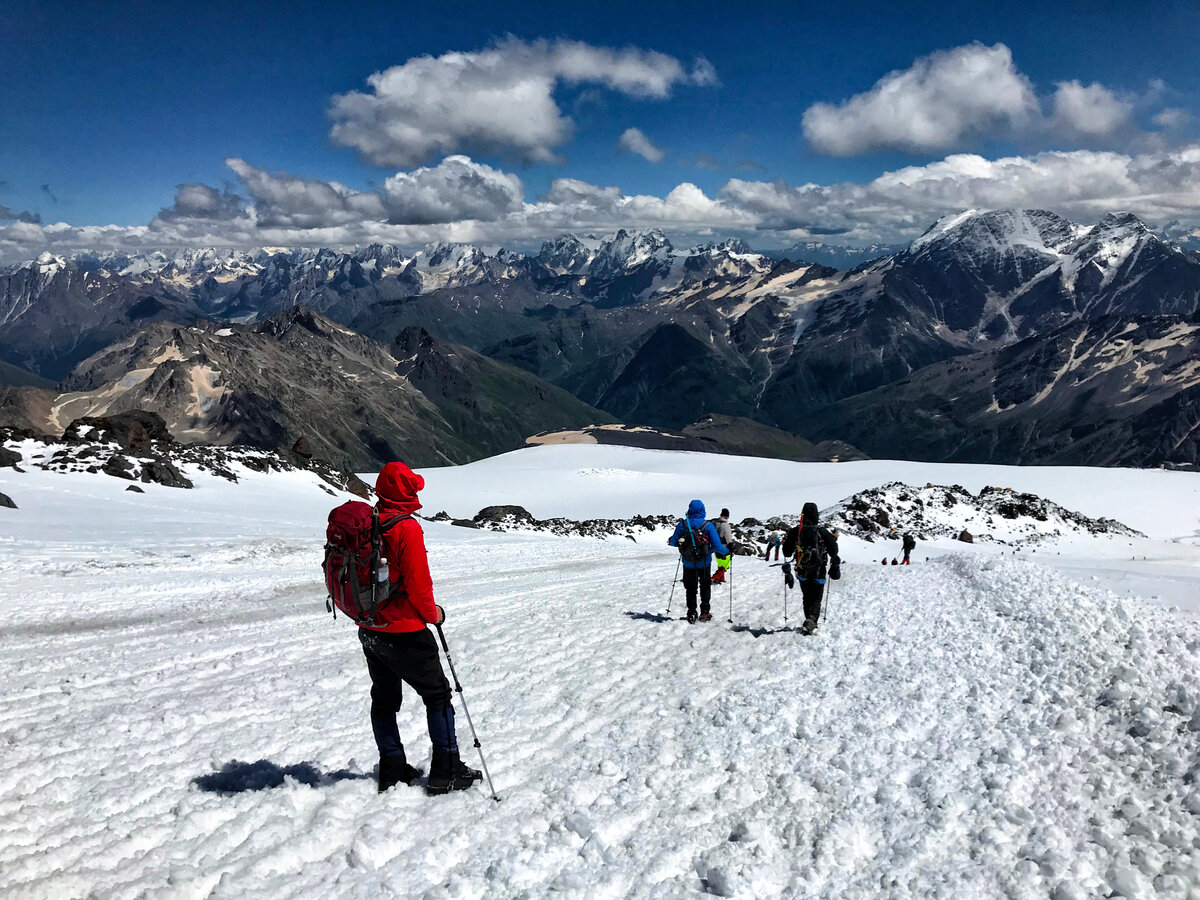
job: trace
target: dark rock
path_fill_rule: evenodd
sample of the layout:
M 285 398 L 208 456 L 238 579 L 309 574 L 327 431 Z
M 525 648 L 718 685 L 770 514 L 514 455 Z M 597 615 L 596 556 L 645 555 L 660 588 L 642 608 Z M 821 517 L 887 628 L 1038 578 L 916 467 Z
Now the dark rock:
M 957 537 L 957 540 L 968 543 L 973 543 L 974 539 L 970 532 L 965 529 L 963 529 Z
M 308 440 L 303 434 L 293 444 L 290 451 L 299 458 L 310 460 L 314 455 Z
M 118 454 L 110 457 L 104 464 L 101 470 L 106 474 L 116 477 L 133 480 L 133 464 L 125 457 Z
M 525 508 L 515 505 L 497 505 L 483 508 L 475 515 L 473 520 L 477 523 L 503 521 L 507 519 L 514 519 L 519 522 L 528 523 L 533 523 L 537 521 Z
M 127 492 L 145 493 L 144 489 L 134 483 L 126 487 Z
M 0 493 L 0 508 L 5 508 L 16 509 L 18 508 L 13 500 L 5 494 Z
M 0 468 L 7 467 L 18 467 L 22 460 L 21 454 L 0 445 Z
M 149 451 L 152 442 L 173 443 L 173 439 L 162 417 L 156 413 L 142 410 L 133 410 L 109 416 L 95 417 L 83 417 L 72 421 L 63 434 L 63 439 L 69 442 L 76 442 L 84 439 L 84 430 L 88 441 L 104 443 L 114 443 L 131 452 L 140 454 Z
M 168 487 L 187 488 L 192 488 L 194 484 L 180 472 L 173 463 L 167 460 L 152 460 L 144 463 L 142 467 L 141 480 L 146 483 L 157 483 Z
M 347 473 L 345 487 L 346 491 L 365 500 L 371 500 L 373 493 L 372 489 L 363 480 L 353 473 Z
M 455 519 L 450 522 L 451 524 L 456 526 L 477 529 L 481 527 L 472 520 L 461 519 Z
M 451 516 L 447 512 L 443 510 L 429 518 L 430 521 L 451 521 Z

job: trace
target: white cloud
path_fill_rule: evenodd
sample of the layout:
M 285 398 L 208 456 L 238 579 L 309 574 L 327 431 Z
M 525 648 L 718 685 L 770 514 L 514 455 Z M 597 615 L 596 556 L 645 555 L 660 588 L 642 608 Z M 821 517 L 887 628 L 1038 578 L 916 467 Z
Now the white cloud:
M 534 241 L 568 231 L 589 232 L 656 227 L 684 236 L 730 232 L 773 231 L 773 240 L 836 233 L 845 241 L 899 241 L 916 236 L 940 215 L 963 208 L 1050 208 L 1081 222 L 1092 222 L 1108 211 L 1131 210 L 1152 224 L 1169 222 L 1181 233 L 1200 228 L 1200 147 L 1199 143 L 1168 151 L 1156 150 L 1137 154 L 1084 150 L 989 159 L 973 154 L 954 154 L 931 164 L 895 169 L 869 181 L 825 185 L 732 179 L 713 197 L 686 181 L 663 196 L 625 194 L 618 186 L 602 186 L 571 178 L 555 179 L 543 197 L 527 201 L 519 178 L 463 157 L 450 157 L 437 166 L 395 174 L 376 192 L 355 192 L 329 181 L 266 173 L 237 159 L 230 162 L 246 184 L 253 205 L 231 218 L 220 218 L 216 193 L 189 189 L 177 196 L 174 216 L 160 216 L 148 226 L 79 226 L 25 222 L 0 223 L 0 259 L 10 262 L 37 256 L 43 251 L 126 250 L 179 247 L 350 246 L 382 240 L 412 247 L 438 240 L 507 244 Z
M 845 228 L 850 239 L 893 241 L 911 237 L 932 220 L 947 212 L 974 207 L 1048 208 L 1086 223 L 1109 211 L 1130 210 L 1152 223 L 1177 219 L 1188 223 L 1200 222 L 1200 144 L 1171 151 L 1136 155 L 1082 150 L 1010 157 L 991 160 L 972 154 L 957 154 L 927 165 L 907 167 L 886 173 L 869 182 L 791 187 L 781 181 L 768 183 L 730 180 L 718 196 L 727 204 L 756 213 L 762 227 Z
M 258 222 L 267 227 L 309 228 L 383 218 L 383 205 L 378 195 L 353 191 L 340 183 L 279 173 L 274 175 L 250 165 L 240 158 L 230 158 L 225 162 L 239 177 L 255 202 L 255 210 Z
M 231 219 L 245 214 L 245 200 L 228 189 L 223 192 L 204 184 L 196 183 L 178 184 L 173 206 L 160 211 L 159 218 L 164 220 L 193 218 L 208 219 Z
M 1065 133 L 1089 137 L 1105 137 L 1130 126 L 1134 103 L 1127 99 L 1122 99 L 1099 83 L 1084 86 L 1077 80 L 1058 82 L 1052 101 L 1053 107 L 1051 122 Z
M 475 162 L 466 156 L 456 155 L 445 158 L 437 167 L 420 168 L 408 173 L 400 172 L 387 179 L 382 190 L 383 202 L 389 222 L 396 224 L 427 224 L 452 222 L 465 219 L 495 220 L 522 207 L 523 185 L 518 177 Z
M 553 94 L 560 85 L 595 84 L 637 98 L 663 99 L 679 84 L 712 85 L 717 77 L 707 60 L 697 59 L 690 71 L 673 56 L 637 48 L 614 50 L 566 40 L 525 42 L 511 37 L 486 50 L 418 57 L 368 77 L 369 91 L 353 91 L 333 97 L 330 114 L 334 122 L 330 133 L 336 142 L 357 149 L 368 161 L 381 166 L 411 167 L 441 155 L 462 151 L 511 152 L 530 162 L 556 161 L 556 149 L 572 137 L 573 121 L 563 114 Z
M 1002 43 L 989 47 L 976 43 L 931 54 L 916 60 L 909 69 L 887 73 L 869 91 L 854 96 L 840 104 L 816 103 L 807 109 L 802 120 L 805 137 L 821 152 L 842 156 L 889 149 L 917 152 L 952 147 L 969 137 L 998 129 L 1006 131 L 1021 128 L 1040 114 L 1032 83 L 1015 68 L 1010 49 Z
M 1190 122 L 1192 118 L 1191 114 L 1187 110 L 1180 108 L 1165 108 L 1153 117 L 1154 124 L 1166 130 L 1175 130 L 1181 128 Z
M 1143 94 L 1120 93 L 1098 83 L 1085 85 L 1078 80 L 1057 81 L 1053 94 L 1039 98 L 1031 81 L 1017 69 L 1008 46 L 975 43 L 919 57 L 908 69 L 888 73 L 869 90 L 837 104 L 818 102 L 807 108 L 801 120 L 805 136 L 817 151 L 838 156 L 893 150 L 918 153 L 962 147 L 983 138 L 1080 140 L 1090 144 L 1124 140 L 1127 146 L 1149 146 L 1156 135 L 1139 132 L 1134 123 L 1134 111 L 1158 105 L 1167 89 L 1163 81 L 1151 81 Z M 1161 114 L 1153 120 L 1162 128 L 1172 128 L 1178 116 Z
M 621 148 L 640 156 L 652 163 L 660 163 L 665 156 L 665 151 L 654 145 L 646 135 L 639 128 L 628 128 L 621 136 L 618 143 Z

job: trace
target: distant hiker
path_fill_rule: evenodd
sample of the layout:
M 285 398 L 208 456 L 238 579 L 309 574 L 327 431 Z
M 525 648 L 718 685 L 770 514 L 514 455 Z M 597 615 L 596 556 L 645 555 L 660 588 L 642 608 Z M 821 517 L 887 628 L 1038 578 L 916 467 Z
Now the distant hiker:
M 390 462 L 384 466 L 376 481 L 379 519 L 404 516 L 382 534 L 383 554 L 388 563 L 388 577 L 394 598 L 380 609 L 376 626 L 360 625 L 359 634 L 372 683 L 370 720 L 380 754 L 378 788 L 381 793 L 400 782 L 409 784 L 422 773 L 408 763 L 395 718 L 402 702 L 402 682 L 407 684 L 423 699 L 433 752 L 426 790 L 433 795 L 466 789 L 483 776 L 464 764 L 459 756 L 451 689 L 441 666 L 437 645 L 426 625 L 443 623 L 445 611 L 436 605 L 421 525 L 411 516 L 421 505 L 416 495 L 424 486 L 424 479 L 401 462 Z
M 801 633 L 809 636 L 817 629 L 827 576 L 834 581 L 840 579 L 840 560 L 836 538 L 829 530 L 819 525 L 819 512 L 815 503 L 810 502 L 803 504 L 801 522 L 788 531 L 783 544 L 783 552 L 789 562 L 785 567 L 785 572 L 794 559 L 796 579 L 800 582 L 805 618 Z
M 898 559 L 894 557 L 893 557 L 891 561 L 891 565 L 896 566 L 894 565 L 898 565 Z
M 768 536 L 766 546 L 764 553 L 764 559 L 769 561 L 771 554 L 771 550 L 774 549 L 776 561 L 780 559 L 780 550 L 783 538 L 779 531 L 771 531 Z
M 911 533 L 904 533 L 902 540 L 903 557 L 901 565 L 910 565 L 910 552 L 915 549 L 916 543 Z
M 678 522 L 668 544 L 680 550 L 687 607 L 687 622 L 691 623 L 712 621 L 710 608 L 711 587 L 710 568 L 713 551 L 722 556 L 730 555 L 730 550 L 722 541 L 717 529 L 713 523 L 706 521 L 705 505 L 699 499 L 690 501 L 686 517 Z M 697 617 L 697 589 L 700 593 L 700 609 Z
M 726 547 L 730 547 L 732 535 L 729 519 L 730 514 L 728 508 L 723 508 L 719 517 L 711 520 L 721 540 Z M 716 556 L 717 568 L 712 576 L 711 583 L 716 584 L 724 583 L 726 579 L 726 573 L 730 567 L 732 560 L 732 553 Z

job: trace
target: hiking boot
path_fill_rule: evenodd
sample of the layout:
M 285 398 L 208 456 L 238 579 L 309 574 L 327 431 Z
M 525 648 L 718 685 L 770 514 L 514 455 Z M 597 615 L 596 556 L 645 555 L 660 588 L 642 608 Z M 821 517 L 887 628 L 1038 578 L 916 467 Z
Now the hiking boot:
M 697 613 L 694 611 L 688 611 L 686 617 L 686 621 L 690 624 L 695 624 L 697 620 Z
M 711 613 L 706 612 L 699 615 L 699 622 L 710 622 L 713 617 Z
M 801 635 L 811 635 L 817 630 L 818 624 L 817 620 L 813 618 L 806 618 L 800 630 Z
M 719 569 L 711 576 L 711 584 L 721 584 L 725 583 L 725 573 L 723 569 Z
M 482 779 L 482 773 L 467 766 L 461 761 L 457 752 L 441 753 L 435 752 L 432 759 L 430 775 L 426 787 L 426 792 L 431 795 L 439 795 L 468 789 L 477 781 Z
M 404 757 L 381 757 L 378 772 L 378 792 L 383 793 L 399 783 L 410 785 L 417 778 L 423 774 L 423 770 L 409 765 Z

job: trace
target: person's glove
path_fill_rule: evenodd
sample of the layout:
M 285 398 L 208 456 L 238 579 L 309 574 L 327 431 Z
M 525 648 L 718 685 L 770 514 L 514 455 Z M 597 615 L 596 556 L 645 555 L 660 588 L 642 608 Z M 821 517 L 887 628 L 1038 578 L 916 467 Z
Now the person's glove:
M 840 558 L 834 556 L 829 568 L 829 577 L 833 580 L 840 580 Z
M 440 625 L 444 623 L 446 618 L 444 609 L 439 605 L 434 604 L 437 612 L 437 617 L 434 623 L 436 625 Z
M 790 563 L 784 563 L 782 569 L 786 585 L 789 589 L 794 588 L 795 584 L 791 568 Z

